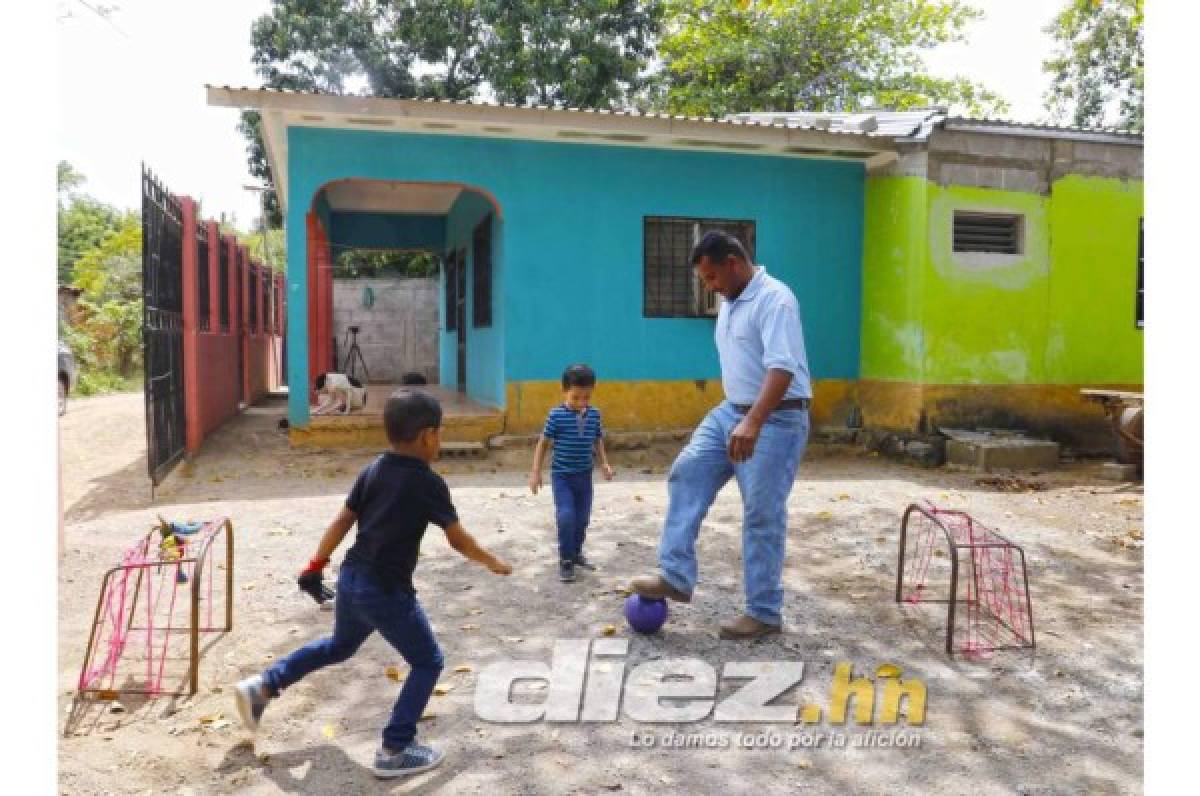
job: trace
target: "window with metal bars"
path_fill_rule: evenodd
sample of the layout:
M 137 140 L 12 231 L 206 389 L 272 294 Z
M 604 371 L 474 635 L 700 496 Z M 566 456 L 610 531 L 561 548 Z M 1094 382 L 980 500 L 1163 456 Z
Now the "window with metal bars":
M 742 243 L 753 263 L 755 256 L 756 222 L 748 220 L 709 219 L 674 217 L 644 217 L 644 317 L 704 317 L 716 314 L 717 304 L 716 296 L 699 282 L 689 260 L 692 248 L 707 231 L 721 230 L 736 236 Z
M 452 252 L 445 257 L 445 314 L 447 331 L 457 331 L 457 270 L 459 266 L 456 252 Z
M 1138 242 L 1137 271 L 1136 306 L 1136 328 L 1144 328 L 1144 219 L 1139 219 Z
M 198 224 L 196 228 L 196 252 L 198 329 L 202 332 L 210 331 L 210 324 L 211 302 L 210 298 L 209 245 L 206 224 Z
M 474 231 L 473 240 L 473 326 L 478 327 L 490 327 L 492 322 L 492 218 L 490 214 Z
M 229 297 L 230 273 L 229 251 L 225 241 L 218 237 L 216 244 L 218 248 L 218 299 L 219 327 L 222 332 L 228 332 L 230 327 L 230 304 Z
M 955 211 L 953 221 L 953 252 L 975 252 L 996 254 L 1019 255 L 1023 253 L 1023 216 L 1016 214 L 984 213 L 960 211 Z

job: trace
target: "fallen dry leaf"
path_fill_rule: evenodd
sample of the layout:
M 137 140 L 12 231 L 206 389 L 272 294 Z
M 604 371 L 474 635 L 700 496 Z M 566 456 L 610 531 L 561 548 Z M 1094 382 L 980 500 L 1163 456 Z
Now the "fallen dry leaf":
M 460 626 L 460 630 L 467 631 L 476 630 L 480 627 L 476 624 L 464 624 Z
M 602 632 L 604 636 L 612 636 L 616 634 L 617 629 L 616 625 L 612 624 L 608 624 L 603 627 Z
M 807 769 L 811 767 L 811 761 L 804 759 L 799 759 L 796 764 L 798 768 L 803 769 Z
M 833 513 L 829 511 L 822 511 L 817 514 L 817 518 L 821 520 L 827 521 L 833 519 Z
M 433 693 L 438 696 L 443 696 L 447 694 L 453 690 L 453 685 L 445 684 L 439 684 L 435 686 Z
M 456 667 L 452 670 L 456 673 L 467 673 L 473 670 L 472 666 L 464 664 Z
M 211 724 L 223 718 L 223 712 L 216 712 L 218 713 L 202 715 L 198 719 L 199 723 L 204 724 Z
M 393 682 L 400 682 L 402 678 L 401 673 L 399 668 L 395 666 L 388 666 L 385 671 L 386 677 Z

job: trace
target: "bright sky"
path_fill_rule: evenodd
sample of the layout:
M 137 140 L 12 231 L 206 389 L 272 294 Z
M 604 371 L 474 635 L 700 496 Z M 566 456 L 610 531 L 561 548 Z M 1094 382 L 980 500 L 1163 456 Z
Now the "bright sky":
M 59 0 L 60 157 L 69 161 L 88 178 L 84 190 L 100 199 L 122 207 L 136 207 L 140 202 L 139 163 L 144 160 L 174 192 L 188 194 L 201 201 L 206 215 L 234 214 L 243 230 L 257 223 L 259 199 L 241 187 L 253 181 L 246 169 L 245 142 L 236 129 L 237 111 L 206 106 L 204 84 L 259 85 L 250 61 L 249 33 L 252 20 L 269 10 L 270 0 L 88 0 L 88 5 L 119 5 L 107 23 L 78 0 Z M 1041 96 L 1048 81 L 1039 68 L 1051 44 L 1041 31 L 1061 3 L 1044 0 L 973 0 L 987 15 L 972 26 L 969 45 L 945 46 L 927 57 L 932 73 L 942 76 L 961 74 L 983 83 L 1009 100 L 1012 120 L 1041 121 Z

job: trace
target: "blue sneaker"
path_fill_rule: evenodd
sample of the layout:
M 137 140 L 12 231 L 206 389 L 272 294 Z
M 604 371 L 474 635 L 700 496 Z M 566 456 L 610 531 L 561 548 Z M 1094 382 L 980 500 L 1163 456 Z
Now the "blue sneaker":
M 257 730 L 266 705 L 272 697 L 269 693 L 261 674 L 244 679 L 235 685 L 235 697 L 238 711 L 246 727 L 253 732 Z
M 445 756 L 443 752 L 431 746 L 410 743 L 404 750 L 396 752 L 383 747 L 376 752 L 373 768 L 374 774 L 380 778 L 393 778 L 406 776 L 429 770 L 436 767 L 443 761 Z

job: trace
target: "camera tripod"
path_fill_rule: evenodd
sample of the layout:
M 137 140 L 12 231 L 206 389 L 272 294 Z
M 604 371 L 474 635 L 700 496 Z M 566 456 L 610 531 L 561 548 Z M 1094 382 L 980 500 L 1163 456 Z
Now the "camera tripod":
M 363 371 L 362 384 L 369 384 L 369 372 L 364 358 L 357 341 L 357 335 L 360 330 L 359 326 L 349 326 L 343 342 L 343 348 L 349 342 L 342 368 L 342 372 L 349 378 L 356 378 L 356 371 L 359 364 Z

